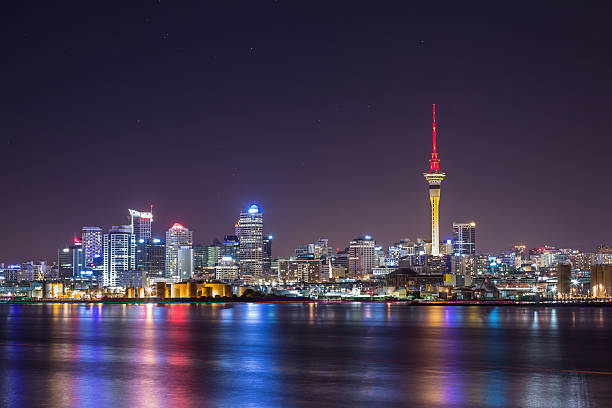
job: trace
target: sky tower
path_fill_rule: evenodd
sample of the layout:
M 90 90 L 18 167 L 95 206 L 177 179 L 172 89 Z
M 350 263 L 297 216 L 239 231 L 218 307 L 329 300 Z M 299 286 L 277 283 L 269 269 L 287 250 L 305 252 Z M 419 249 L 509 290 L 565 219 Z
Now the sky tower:
M 433 122 L 432 126 L 433 150 L 431 155 L 429 172 L 424 173 L 424 176 L 429 185 L 429 193 L 431 205 L 431 227 L 432 255 L 437 256 L 440 254 L 439 247 L 440 243 L 439 230 L 439 211 L 440 189 L 441 184 L 445 176 L 445 173 L 441 172 L 439 166 L 439 162 L 436 144 L 435 104 L 433 104 Z

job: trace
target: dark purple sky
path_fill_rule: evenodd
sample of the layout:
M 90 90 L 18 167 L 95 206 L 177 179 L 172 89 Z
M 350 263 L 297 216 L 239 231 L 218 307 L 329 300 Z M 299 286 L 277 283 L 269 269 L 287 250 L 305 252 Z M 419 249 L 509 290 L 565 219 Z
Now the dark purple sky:
M 532 2 L 526 6 L 467 5 L 463 2 L 289 1 L 149 1 L 14 2 L 15 10 L 5 9 L 1 132 L 0 213 L 2 229 L 0 260 L 7 262 L 51 256 L 84 225 L 109 226 L 127 221 L 127 209 L 155 205 L 158 236 L 176 220 L 194 230 L 194 241 L 206 243 L 231 231 L 239 211 L 255 200 L 264 208 L 265 230 L 276 235 L 275 255 L 288 255 L 295 246 L 324 236 L 335 246 L 344 247 L 349 239 L 368 232 L 385 245 L 404 237 L 429 237 L 429 206 L 424 173 L 431 148 L 431 104 L 436 102 L 441 168 L 447 172 L 441 196 L 441 237 L 449 237 L 453 220 L 478 222 L 478 250 L 501 250 L 519 242 L 532 246 L 546 244 L 591 250 L 601 242 L 611 243 L 610 178 L 612 69 L 610 11 L 605 4 L 578 7 Z

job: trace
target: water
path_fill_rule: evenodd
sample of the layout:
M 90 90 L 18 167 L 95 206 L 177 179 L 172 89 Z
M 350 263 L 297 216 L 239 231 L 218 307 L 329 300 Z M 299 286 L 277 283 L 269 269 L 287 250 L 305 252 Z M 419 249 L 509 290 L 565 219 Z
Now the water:
M 571 308 L 540 308 L 457 306 L 411 306 L 402 304 L 368 303 L 317 304 L 313 303 L 232 303 L 226 304 L 126 305 L 82 305 L 76 304 L 0 305 L 0 406 L 104 407 L 201 407 L 387 406 L 537 406 L 612 406 L 612 308 L 579 307 Z

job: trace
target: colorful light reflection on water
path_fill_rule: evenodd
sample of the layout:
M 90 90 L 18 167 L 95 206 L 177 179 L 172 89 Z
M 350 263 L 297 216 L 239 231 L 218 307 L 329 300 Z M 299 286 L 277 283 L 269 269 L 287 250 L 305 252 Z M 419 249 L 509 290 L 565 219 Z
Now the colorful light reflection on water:
M 421 307 L 388 303 L 251 303 L 221 304 L 129 305 L 0 305 L 0 406 L 41 406 L 97 407 L 106 406 L 157 407 L 214 406 L 403 406 L 411 404 L 418 406 L 612 406 L 612 355 L 609 351 L 612 332 L 612 308 L 589 308 L 445 307 L 441 306 Z

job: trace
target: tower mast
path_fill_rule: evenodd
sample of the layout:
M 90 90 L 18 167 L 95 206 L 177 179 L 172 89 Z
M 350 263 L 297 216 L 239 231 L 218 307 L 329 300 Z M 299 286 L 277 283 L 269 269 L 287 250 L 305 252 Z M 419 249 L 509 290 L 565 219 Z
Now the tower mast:
M 431 243 L 432 245 L 431 254 L 438 257 L 440 253 L 439 250 L 440 241 L 439 232 L 439 211 L 440 189 L 441 184 L 445 176 L 445 173 L 441 172 L 439 166 L 439 162 L 437 150 L 437 142 L 435 108 L 435 104 L 433 104 L 432 142 L 432 152 L 430 161 L 430 167 L 428 172 L 424 173 L 424 176 L 429 185 L 429 192 L 431 207 Z

